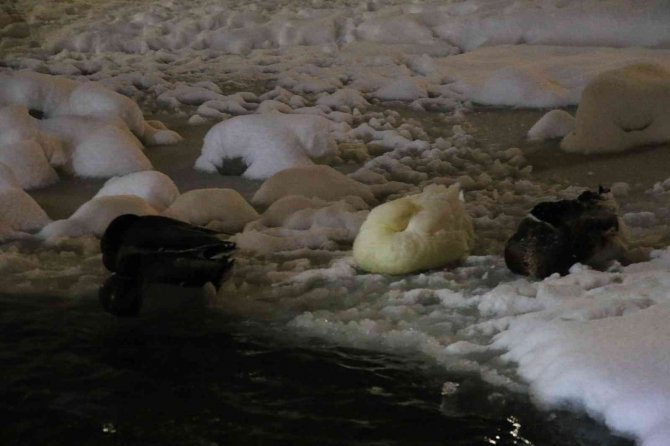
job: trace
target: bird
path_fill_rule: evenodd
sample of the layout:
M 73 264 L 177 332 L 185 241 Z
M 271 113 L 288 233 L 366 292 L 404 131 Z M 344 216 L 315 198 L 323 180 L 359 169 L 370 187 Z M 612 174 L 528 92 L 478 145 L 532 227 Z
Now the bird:
M 601 268 L 622 255 L 626 249 L 625 239 L 622 233 L 622 223 L 617 214 L 618 208 L 608 189 L 599 186 L 597 192 L 587 190 L 581 193 L 576 199 L 542 202 L 534 206 L 530 212 L 521 222 L 516 232 L 506 243 L 504 255 L 507 267 L 514 273 L 541 278 L 557 273 L 564 276 L 575 263 L 582 263 L 597 268 Z
M 374 208 L 363 223 L 353 245 L 353 257 L 359 268 L 372 273 L 395 274 L 405 274 L 445 266 L 467 257 L 474 243 L 474 232 L 471 218 L 467 213 L 460 185 L 456 183 L 447 188 L 442 185 L 429 185 L 420 193 L 406 196 L 383 204 Z
M 103 265 L 113 274 L 99 290 L 99 297 L 103 307 L 107 311 L 118 316 L 136 316 L 142 307 L 142 291 L 149 285 L 156 283 L 172 284 L 187 287 L 198 287 L 210 282 L 218 289 L 228 277 L 235 261 L 231 257 L 236 247 L 234 243 L 221 240 L 216 232 L 166 217 L 160 216 L 140 216 L 132 214 L 124 214 L 114 219 L 105 230 L 100 242 Z

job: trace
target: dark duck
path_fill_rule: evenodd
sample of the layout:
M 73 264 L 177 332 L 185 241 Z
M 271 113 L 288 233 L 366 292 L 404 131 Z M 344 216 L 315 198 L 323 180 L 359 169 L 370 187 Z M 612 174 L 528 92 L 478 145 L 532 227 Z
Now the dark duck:
M 141 216 L 126 214 L 118 217 L 110 223 L 101 240 L 102 261 L 105 267 L 113 274 L 100 289 L 99 296 L 103 307 L 109 312 L 118 316 L 133 316 L 138 314 L 142 305 L 142 292 L 148 286 L 155 283 L 171 284 L 188 287 L 199 287 L 210 282 L 218 289 L 226 279 L 233 266 L 234 260 L 230 258 L 235 248 L 235 244 L 220 239 L 216 232 L 169 218 L 158 216 Z
M 582 193 L 575 199 L 540 203 L 535 206 L 527 217 L 522 220 L 516 232 L 507 242 L 504 253 L 506 265 L 514 273 L 542 278 L 546 277 L 554 273 L 567 274 L 571 266 L 577 263 L 587 264 L 595 268 L 602 268 L 615 259 L 622 257 L 626 250 L 622 234 L 622 223 L 617 215 L 617 205 L 608 190 L 600 187 L 598 192 L 586 191 Z

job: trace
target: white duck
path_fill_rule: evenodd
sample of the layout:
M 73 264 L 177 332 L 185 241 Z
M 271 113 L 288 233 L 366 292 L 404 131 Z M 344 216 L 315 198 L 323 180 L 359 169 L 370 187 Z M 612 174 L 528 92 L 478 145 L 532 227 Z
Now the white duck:
M 458 183 L 447 188 L 441 185 L 431 185 L 426 187 L 422 193 L 408 196 L 388 202 L 373 209 L 361 227 L 353 245 L 353 256 L 358 266 L 367 271 L 377 273 L 402 274 L 440 267 L 462 259 L 468 255 L 474 243 L 474 232 L 471 218 L 466 212 L 462 193 Z

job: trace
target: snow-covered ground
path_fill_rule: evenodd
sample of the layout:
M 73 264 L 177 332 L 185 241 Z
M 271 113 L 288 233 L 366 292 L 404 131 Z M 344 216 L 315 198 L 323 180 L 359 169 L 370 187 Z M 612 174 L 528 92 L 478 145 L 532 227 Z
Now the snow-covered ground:
M 68 2 L 17 0 L 0 10 L 0 240 L 15 240 L 0 246 L 0 288 L 5 292 L 86 295 L 105 279 L 96 239 L 109 221 L 121 212 L 161 213 L 227 231 L 240 247 L 234 275 L 219 294 L 216 305 L 235 315 L 266 319 L 310 336 L 318 335 L 341 344 L 423 356 L 451 370 L 477 373 L 489 382 L 519 392 L 530 392 L 540 406 L 579 408 L 646 446 L 670 445 L 670 327 L 664 322 L 670 312 L 670 180 L 667 173 L 668 72 L 670 65 L 670 6 L 662 0 L 469 0 L 449 2 L 347 1 L 232 2 L 207 0 Z M 540 200 L 576 197 L 585 184 L 595 188 L 600 181 L 612 187 L 640 262 L 600 272 L 576 264 L 569 275 L 539 281 L 515 276 L 506 269 L 500 252 L 521 218 Z M 389 200 L 417 193 L 432 184 L 449 186 L 457 182 L 465 192 L 465 207 L 474 225 L 475 243 L 470 256 L 457 266 L 404 275 L 367 274 L 355 266 L 351 245 L 370 209 Z M 555 111 L 529 133 L 533 140 L 562 137 L 576 129 L 581 145 L 612 128 L 634 136 L 625 148 L 639 151 L 597 157 L 562 152 L 557 142 L 530 142 L 506 136 L 507 124 L 521 126 L 524 135 L 548 108 L 567 107 L 571 115 L 589 83 L 588 107 L 575 121 Z M 478 105 L 543 108 L 539 111 L 483 111 Z M 130 175 L 108 182 L 97 198 L 87 202 L 113 175 Z M 601 147 L 572 152 L 605 152 L 625 149 Z M 606 73 L 634 72 L 625 82 Z M 136 173 L 153 167 L 167 175 Z M 639 149 L 638 142 L 667 145 Z M 49 212 L 46 217 L 24 188 Z

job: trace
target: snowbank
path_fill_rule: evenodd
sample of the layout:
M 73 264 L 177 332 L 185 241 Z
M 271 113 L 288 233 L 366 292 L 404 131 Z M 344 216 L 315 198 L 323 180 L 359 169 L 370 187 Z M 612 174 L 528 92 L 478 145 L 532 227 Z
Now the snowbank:
M 277 113 L 241 116 L 227 120 L 215 126 L 206 134 L 201 156 L 196 160 L 195 168 L 209 172 L 216 172 L 218 168 L 225 167 L 227 161 L 241 158 L 248 167 L 243 175 L 250 179 L 265 179 L 284 169 L 312 164 L 311 158 L 321 158 L 335 154 L 336 144 L 331 132 L 331 125 L 329 121 L 318 116 L 300 115 L 285 115 Z
M 670 71 L 658 65 L 637 64 L 603 73 L 593 80 L 584 90 L 577 110 L 575 131 L 566 136 L 560 145 L 562 149 L 569 152 L 588 153 L 598 153 L 619 152 L 640 146 L 670 141 Z
M 667 28 L 668 11 L 657 1 L 608 0 L 604 3 L 594 0 L 579 1 L 574 0 L 535 2 L 468 0 L 462 2 L 443 4 L 428 2 L 401 4 L 397 2 L 349 5 L 344 2 L 332 2 L 332 9 L 310 8 L 301 4 L 299 8 L 246 10 L 235 4 L 222 4 L 212 1 L 199 3 L 195 6 L 173 4 L 157 12 L 150 9 L 127 16 L 121 11 L 112 11 L 113 16 L 126 19 L 113 21 L 94 18 L 56 30 L 49 35 L 48 46 L 55 52 L 66 50 L 95 53 L 104 52 L 146 53 L 150 50 L 209 49 L 234 54 L 248 54 L 256 49 L 301 46 L 331 46 L 344 42 L 373 42 L 391 45 L 449 43 L 467 51 L 483 46 L 510 43 L 618 47 L 623 46 L 670 47 L 670 33 Z M 57 20 L 59 15 L 52 11 L 52 20 Z
M 628 267 L 623 274 L 599 274 L 589 271 L 575 272 L 574 276 L 541 284 L 537 299 L 554 303 L 545 310 L 512 320 L 509 328 L 498 336 L 494 347 L 509 349 L 505 357 L 519 363 L 521 375 L 531 383 L 531 390 L 541 403 L 551 406 L 577 405 L 604 421 L 615 430 L 635 437 L 645 446 L 665 445 L 670 434 L 670 384 L 667 378 L 670 371 L 670 331 L 667 325 L 670 309 L 667 294 L 668 251 L 657 252 L 653 261 Z
M 449 77 L 453 82 L 450 86 L 457 90 L 466 98 L 477 103 L 492 105 L 548 108 L 579 104 L 581 92 L 589 82 L 601 73 L 631 64 L 654 63 L 670 68 L 670 50 L 651 50 L 636 48 L 575 47 L 553 46 L 503 45 L 503 46 L 485 47 L 474 51 L 438 60 L 436 64 L 436 73 L 441 73 Z

